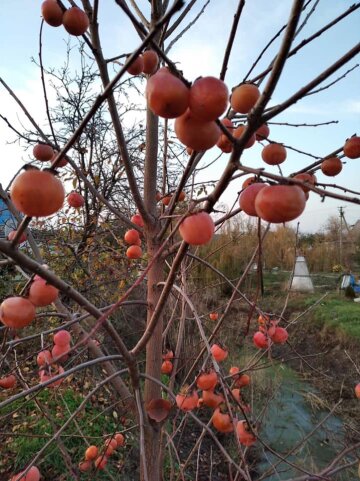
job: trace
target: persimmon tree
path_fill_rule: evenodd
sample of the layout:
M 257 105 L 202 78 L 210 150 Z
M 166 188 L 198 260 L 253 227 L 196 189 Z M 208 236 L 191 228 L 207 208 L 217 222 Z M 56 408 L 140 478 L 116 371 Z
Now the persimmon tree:
M 297 40 L 304 26 L 309 24 L 320 2 L 293 0 L 286 23 L 268 43 L 245 75 L 243 67 L 234 85 L 225 84 L 228 67 L 233 60 L 236 37 L 247 2 L 240 0 L 234 12 L 219 77 L 185 78 L 171 50 L 205 13 L 208 1 L 192 19 L 196 1 L 152 0 L 141 9 L 135 1 L 116 0 L 119 17 L 130 21 L 140 40 L 134 52 L 119 51 L 117 58 L 106 58 L 98 21 L 102 3 L 97 0 L 68 1 L 48 0 L 42 3 L 39 66 L 46 108 L 47 128 L 40 127 L 4 78 L 0 81 L 32 126 L 25 132 L 2 117 L 28 151 L 31 160 L 0 195 L 19 223 L 9 240 L 0 240 L 2 265 L 17 266 L 25 280 L 1 303 L 2 341 L 0 386 L 7 391 L 0 403 L 1 410 L 33 396 L 53 431 L 35 456 L 12 479 L 32 481 L 40 479 L 42 455 L 55 442 L 64 459 L 69 479 L 79 479 L 81 473 L 104 471 L 108 479 L 118 479 L 108 469 L 116 456 L 113 451 L 126 450 L 126 436 L 120 426 L 96 445 L 79 430 L 76 417 L 84 414 L 89 401 L 107 387 L 132 423 L 130 429 L 139 451 L 139 478 L 145 481 L 165 480 L 165 457 L 171 457 L 173 479 L 186 479 L 186 471 L 204 437 L 209 437 L 229 468 L 229 479 L 255 480 L 249 461 L 249 448 L 258 443 L 279 459 L 260 479 L 277 472 L 278 463 L 285 462 L 297 471 L 296 480 L 334 479 L 338 472 L 356 465 L 360 441 L 341 451 L 317 473 L 289 460 L 289 455 L 307 441 L 306 437 L 285 456 L 268 447 L 261 434 L 261 423 L 266 413 L 267 399 L 259 412 L 245 401 L 253 372 L 263 367 L 267 355 L 271 366 L 273 348 L 282 349 L 291 334 L 291 322 L 285 317 L 286 305 L 270 313 L 260 307 L 262 252 L 271 223 L 281 224 L 298 218 L 304 211 L 309 194 L 360 204 L 360 195 L 338 184 L 320 185 L 315 175 L 320 170 L 331 178 L 341 171 L 343 160 L 360 158 L 359 137 L 351 132 L 341 145 L 332 146 L 319 157 L 302 150 L 303 164 L 294 172 L 286 171 L 286 160 L 293 147 L 285 145 L 286 139 L 271 138 L 271 122 L 303 98 L 342 82 L 355 69 L 343 70 L 360 53 L 360 43 L 354 46 L 310 81 L 275 105 L 271 103 L 288 59 L 296 55 L 306 57 L 303 49 L 343 21 L 357 25 L 360 3 L 356 3 L 301 41 Z M 241 211 L 252 218 L 253 236 L 240 277 L 232 280 L 212 263 L 212 240 L 215 232 L 224 232 Z M 96 367 L 98 377 L 78 406 L 60 426 L 37 397 L 44 389 L 60 392 L 85 370 Z M 69 61 L 61 71 L 44 65 L 42 51 L 52 27 L 63 27 L 69 34 L 80 38 L 80 74 L 70 72 Z M 230 310 L 235 302 L 242 302 L 241 346 L 254 345 L 254 356 L 242 366 L 226 366 L 229 358 L 237 364 L 236 355 L 218 341 L 226 334 Z M 208 270 L 227 286 L 225 304 L 208 312 L 196 290 L 201 284 L 194 273 Z M 180 459 L 174 440 L 189 422 L 202 430 L 186 459 Z M 62 437 L 70 425 L 84 438 L 84 450 L 73 459 Z M 239 178 L 251 173 L 239 193 L 234 193 L 234 205 L 224 212 L 218 200 Z M 201 172 L 219 156 L 223 163 L 222 174 L 210 182 L 202 182 Z M 129 123 L 127 117 L 137 108 L 133 92 L 146 98 L 142 124 Z M 243 292 L 244 282 L 255 261 L 259 267 L 257 292 Z M 23 370 L 29 344 L 41 340 L 41 348 L 31 354 L 38 367 L 30 374 Z M 279 37 L 279 48 L 266 69 L 260 72 L 259 61 Z M 257 167 L 247 165 L 245 152 L 262 146 Z M 50 78 L 58 94 L 53 106 L 48 95 Z M 39 232 L 56 238 L 47 242 L 34 240 Z M 129 321 L 130 315 L 140 317 L 133 326 Z M 72 55 L 70 47 L 63 52 L 66 59 Z M 18 337 L 10 339 L 14 329 Z

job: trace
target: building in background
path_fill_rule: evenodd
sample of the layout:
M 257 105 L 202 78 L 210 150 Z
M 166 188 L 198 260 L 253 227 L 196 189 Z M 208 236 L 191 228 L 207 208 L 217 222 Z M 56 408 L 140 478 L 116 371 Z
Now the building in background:
M 0 238 L 6 238 L 10 231 L 15 230 L 17 226 L 18 223 L 15 218 L 11 213 L 5 203 L 1 198 L 0 201 Z

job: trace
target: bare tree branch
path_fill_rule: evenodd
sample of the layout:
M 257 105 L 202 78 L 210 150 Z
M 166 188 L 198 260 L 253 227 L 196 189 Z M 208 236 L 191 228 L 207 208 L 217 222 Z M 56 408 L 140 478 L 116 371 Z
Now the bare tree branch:
M 325 32 L 359 8 L 360 8 L 360 4 L 359 2 L 353 5 L 347 10 L 342 14 L 337 17 L 315 33 L 313 35 L 302 41 L 293 49 L 289 53 L 288 58 L 294 55 L 306 45 L 323 34 Z M 270 72 L 273 67 L 272 65 L 252 79 L 251 82 L 254 83 L 262 78 Z
M 206 0 L 206 2 L 200 11 L 193 20 L 186 25 L 183 29 L 169 44 L 165 49 L 165 53 L 168 54 L 171 49 L 176 42 L 195 24 L 203 13 L 210 2 L 210 0 Z
M 277 115 L 285 110 L 289 107 L 294 104 L 314 88 L 325 80 L 354 57 L 360 52 L 360 43 L 358 43 L 342 57 L 334 63 L 327 69 L 314 79 L 281 104 L 270 109 L 267 113 L 263 115 L 262 122 L 266 122 Z
M 227 46 L 225 52 L 222 66 L 220 74 L 220 79 L 223 80 L 225 79 L 228 64 L 233 44 L 236 34 L 239 22 L 244 5 L 246 0 L 239 0 L 239 2 L 234 18 Z

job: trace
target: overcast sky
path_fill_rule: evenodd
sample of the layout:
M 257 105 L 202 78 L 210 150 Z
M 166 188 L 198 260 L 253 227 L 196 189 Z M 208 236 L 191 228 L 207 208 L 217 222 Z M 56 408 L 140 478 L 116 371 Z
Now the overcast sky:
M 316 95 L 307 97 L 274 120 L 283 122 L 314 123 L 338 120 L 339 124 L 313 128 L 298 128 L 271 126 L 270 138 L 318 156 L 323 156 L 340 147 L 348 137 L 355 133 L 360 134 L 360 67 L 334 86 Z M 2 12 L 0 19 L 0 74 L 22 100 L 36 120 L 44 126 L 45 112 L 41 93 L 40 72 L 30 57 L 37 58 L 38 52 L 41 1 L 17 0 L 1 0 Z M 188 79 L 193 80 L 199 76 L 219 75 L 224 50 L 238 0 L 211 0 L 197 24 L 184 34 L 169 52 L 170 58 L 175 61 Z M 302 50 L 288 62 L 270 105 L 281 102 L 321 72 L 356 44 L 359 40 L 360 9 Z M 264 45 L 286 21 L 291 4 L 290 0 L 251 0 L 246 3 L 230 59 L 226 82 L 230 88 L 240 82 Z M 108 57 L 131 51 L 138 45 L 139 41 L 130 24 L 113 0 L 100 0 L 100 30 L 103 40 L 104 55 Z M 299 220 L 302 232 L 320 229 L 328 216 L 338 214 L 337 206 L 346 205 L 345 216 L 351 225 L 360 217 L 360 206 L 328 199 L 322 204 L 316 195 L 312 193 L 305 212 Z M 14 135 L 0 119 L 0 143 L 1 167 L 0 182 L 5 186 L 23 163 L 29 160 L 29 153 L 17 145 L 7 145 L 14 140 Z M 316 12 L 304 28 L 295 43 L 308 36 L 338 15 L 352 4 L 354 0 L 321 0 Z M 45 25 L 44 38 L 44 63 L 53 67 L 63 64 L 68 36 L 62 27 L 56 29 Z M 348 160 L 336 182 L 351 189 L 359 190 L 360 160 Z M 23 120 L 15 103 L 0 85 L 0 113 L 19 126 L 17 118 Z M 288 151 L 288 160 L 282 165 L 284 174 L 288 174 L 311 163 L 314 159 Z M 261 160 L 261 145 L 247 151 L 243 158 L 244 164 L 254 167 L 264 166 Z M 218 178 L 221 172 L 227 157 L 223 155 L 201 180 Z M 233 203 L 241 184 L 234 182 L 221 200 L 229 205 Z M 278 39 L 254 72 L 260 72 L 274 55 L 281 39 Z M 328 81 L 333 80 L 360 61 L 359 55 Z M 205 2 L 198 0 L 198 6 L 188 18 L 193 19 Z M 317 178 L 321 182 L 334 182 L 333 178 L 325 177 L 320 173 Z M 216 148 L 207 154 L 207 159 L 215 158 L 219 152 Z M 148 0 L 137 2 L 148 13 Z M 277 173 L 277 169 L 267 166 L 268 170 Z M 72 43 L 76 46 L 77 40 L 73 38 Z

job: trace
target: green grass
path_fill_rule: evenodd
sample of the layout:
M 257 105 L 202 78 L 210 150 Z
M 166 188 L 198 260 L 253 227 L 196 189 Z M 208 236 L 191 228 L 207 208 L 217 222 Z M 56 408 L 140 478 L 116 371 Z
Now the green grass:
M 360 340 L 360 304 L 356 303 L 351 300 L 346 299 L 343 295 L 332 294 L 327 297 L 313 310 L 312 317 L 317 321 L 323 323 L 327 326 L 341 330 L 350 340 Z M 305 306 L 309 306 L 316 300 L 313 296 L 305 302 Z
M 1 415 L 10 414 L 6 421 L 2 421 L 1 431 L 13 431 L 14 435 L 9 437 L 5 440 L 6 452 L 6 465 L 2 464 L 0 471 L 0 480 L 2 471 L 10 468 L 13 473 L 20 471 L 39 451 L 53 433 L 51 424 L 44 414 L 39 411 L 34 400 L 26 402 L 18 401 L 5 408 Z M 76 422 L 83 435 L 90 438 L 89 442 L 96 445 L 100 448 L 103 444 L 102 436 L 121 429 L 114 418 L 110 415 L 103 414 L 101 408 L 93 406 L 89 403 L 86 407 L 76 418 Z M 82 395 L 72 389 L 62 390 L 62 397 L 47 389 L 39 393 L 37 399 L 47 410 L 56 424 L 57 428 L 61 427 L 70 415 L 69 411 L 73 413 L 83 400 Z M 64 481 L 72 478 L 68 474 L 57 443 L 53 442 L 45 451 L 38 466 L 45 479 L 60 479 Z M 78 464 L 82 459 L 87 446 L 79 435 L 80 434 L 73 423 L 64 431 L 61 439 L 69 454 L 73 464 Z M 114 475 L 118 476 L 118 469 L 115 464 L 119 462 L 122 455 L 119 449 L 113 456 L 106 467 Z M 99 472 L 95 475 L 97 480 L 108 479 L 105 474 Z M 84 479 L 92 479 L 90 475 L 83 475 Z M 21 407 L 14 417 L 13 411 Z M 31 437 L 25 435 L 31 433 Z
M 325 273 L 323 274 L 313 275 L 312 278 L 315 288 L 315 294 L 295 293 L 291 293 L 288 308 L 293 312 L 301 312 L 316 303 L 325 292 L 330 292 L 307 316 L 308 319 L 321 325 L 338 330 L 339 334 L 345 335 L 350 340 L 360 340 L 360 303 L 356 303 L 352 300 L 345 297 L 344 291 L 337 292 L 337 288 L 339 284 L 339 275 L 336 273 Z M 284 299 L 285 292 L 285 288 L 290 276 L 290 272 L 280 271 L 278 273 L 268 272 L 264 272 L 264 286 L 265 290 L 264 297 L 259 299 L 260 304 L 264 310 L 273 311 L 277 311 L 279 306 L 279 299 Z

